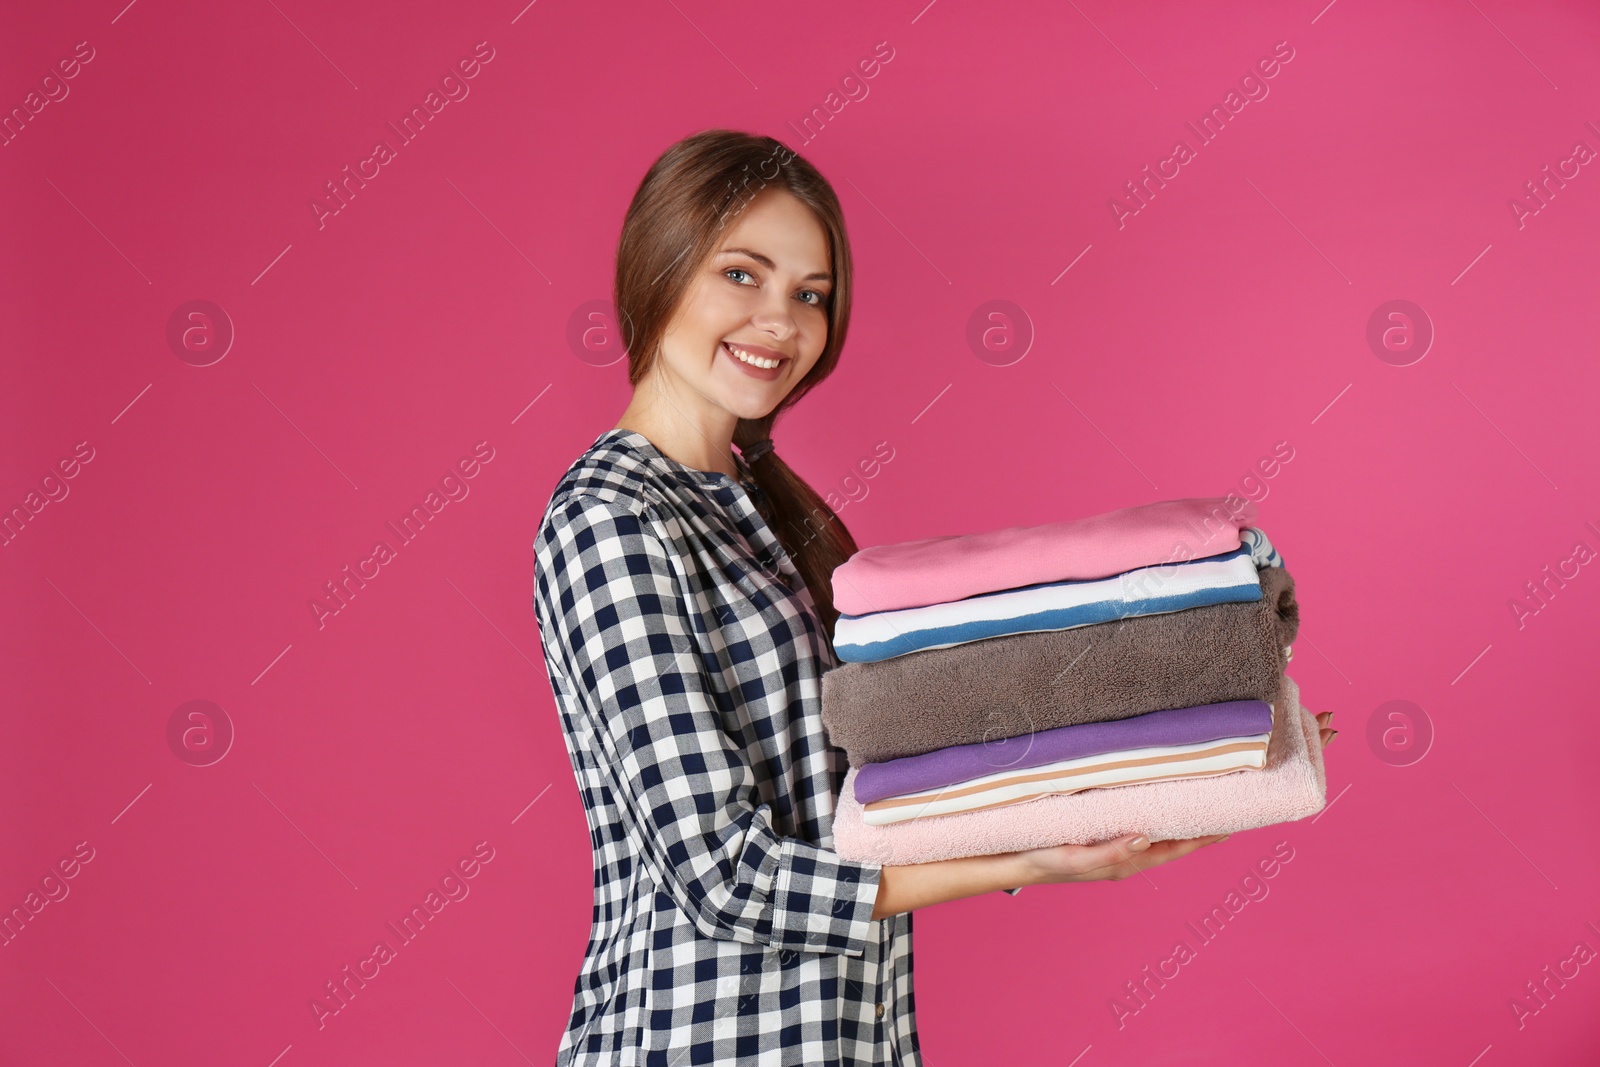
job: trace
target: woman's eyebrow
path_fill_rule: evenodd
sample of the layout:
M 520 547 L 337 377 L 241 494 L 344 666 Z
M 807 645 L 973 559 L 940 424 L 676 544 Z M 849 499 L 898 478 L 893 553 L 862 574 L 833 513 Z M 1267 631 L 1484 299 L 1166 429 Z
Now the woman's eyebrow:
M 775 264 L 771 259 L 755 251 L 744 248 L 729 248 L 720 250 L 716 253 L 717 255 L 742 254 L 747 256 L 769 270 L 775 269 Z M 832 275 L 826 272 L 814 272 L 805 276 L 804 280 L 815 280 L 832 281 Z

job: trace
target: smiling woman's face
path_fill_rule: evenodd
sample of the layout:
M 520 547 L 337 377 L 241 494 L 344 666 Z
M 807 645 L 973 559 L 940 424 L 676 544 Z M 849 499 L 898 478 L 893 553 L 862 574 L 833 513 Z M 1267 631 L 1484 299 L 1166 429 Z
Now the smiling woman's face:
M 827 342 L 831 263 L 827 233 L 812 211 L 786 190 L 774 187 L 760 192 L 723 235 L 708 262 L 687 289 L 676 317 L 662 338 L 661 359 L 653 372 L 664 372 L 663 386 L 674 396 L 715 420 L 719 410 L 734 418 L 757 419 L 766 416 L 813 367 Z

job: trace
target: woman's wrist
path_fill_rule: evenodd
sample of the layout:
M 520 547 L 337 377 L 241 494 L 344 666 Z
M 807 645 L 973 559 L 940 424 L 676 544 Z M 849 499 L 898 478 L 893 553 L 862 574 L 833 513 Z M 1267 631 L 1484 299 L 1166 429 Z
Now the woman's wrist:
M 882 870 L 873 918 L 877 919 L 942 902 L 1035 884 L 1043 878 L 1043 872 L 1022 853 L 1007 853 L 984 856 L 962 857 L 903 866 L 886 864 Z
M 1011 890 L 1038 883 L 1042 880 L 1043 872 L 1023 851 L 962 858 L 951 862 L 970 865 L 966 872 L 973 894 Z
M 1012 852 L 994 858 L 1009 861 L 1002 870 L 1006 884 L 1000 888 L 1007 890 L 1042 883 L 1044 879 L 1044 872 L 1040 869 L 1027 852 Z

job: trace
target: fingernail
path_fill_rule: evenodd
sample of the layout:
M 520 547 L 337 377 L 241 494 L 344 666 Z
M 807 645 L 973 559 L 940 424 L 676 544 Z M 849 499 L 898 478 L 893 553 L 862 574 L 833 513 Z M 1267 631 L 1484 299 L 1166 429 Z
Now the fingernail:
M 1339 732 L 1338 730 L 1333 730 L 1331 734 L 1330 733 L 1329 743 L 1337 737 Z
M 1151 843 L 1147 836 L 1143 835 L 1139 835 L 1130 841 L 1128 844 L 1129 849 L 1133 851 L 1141 851 L 1147 849 Z

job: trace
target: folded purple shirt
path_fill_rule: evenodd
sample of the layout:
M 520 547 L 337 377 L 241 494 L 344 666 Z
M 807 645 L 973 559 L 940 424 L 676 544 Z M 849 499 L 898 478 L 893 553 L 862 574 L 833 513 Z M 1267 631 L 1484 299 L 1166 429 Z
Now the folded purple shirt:
M 862 804 L 924 790 L 942 788 L 1005 770 L 1029 768 L 1063 760 L 1146 747 L 1190 744 L 1270 732 L 1274 718 L 1271 706 L 1262 700 L 1236 700 L 1191 707 L 1153 711 L 1114 721 L 1074 724 L 1007 739 L 948 747 L 917 755 L 859 766 L 855 782 L 856 801 Z

